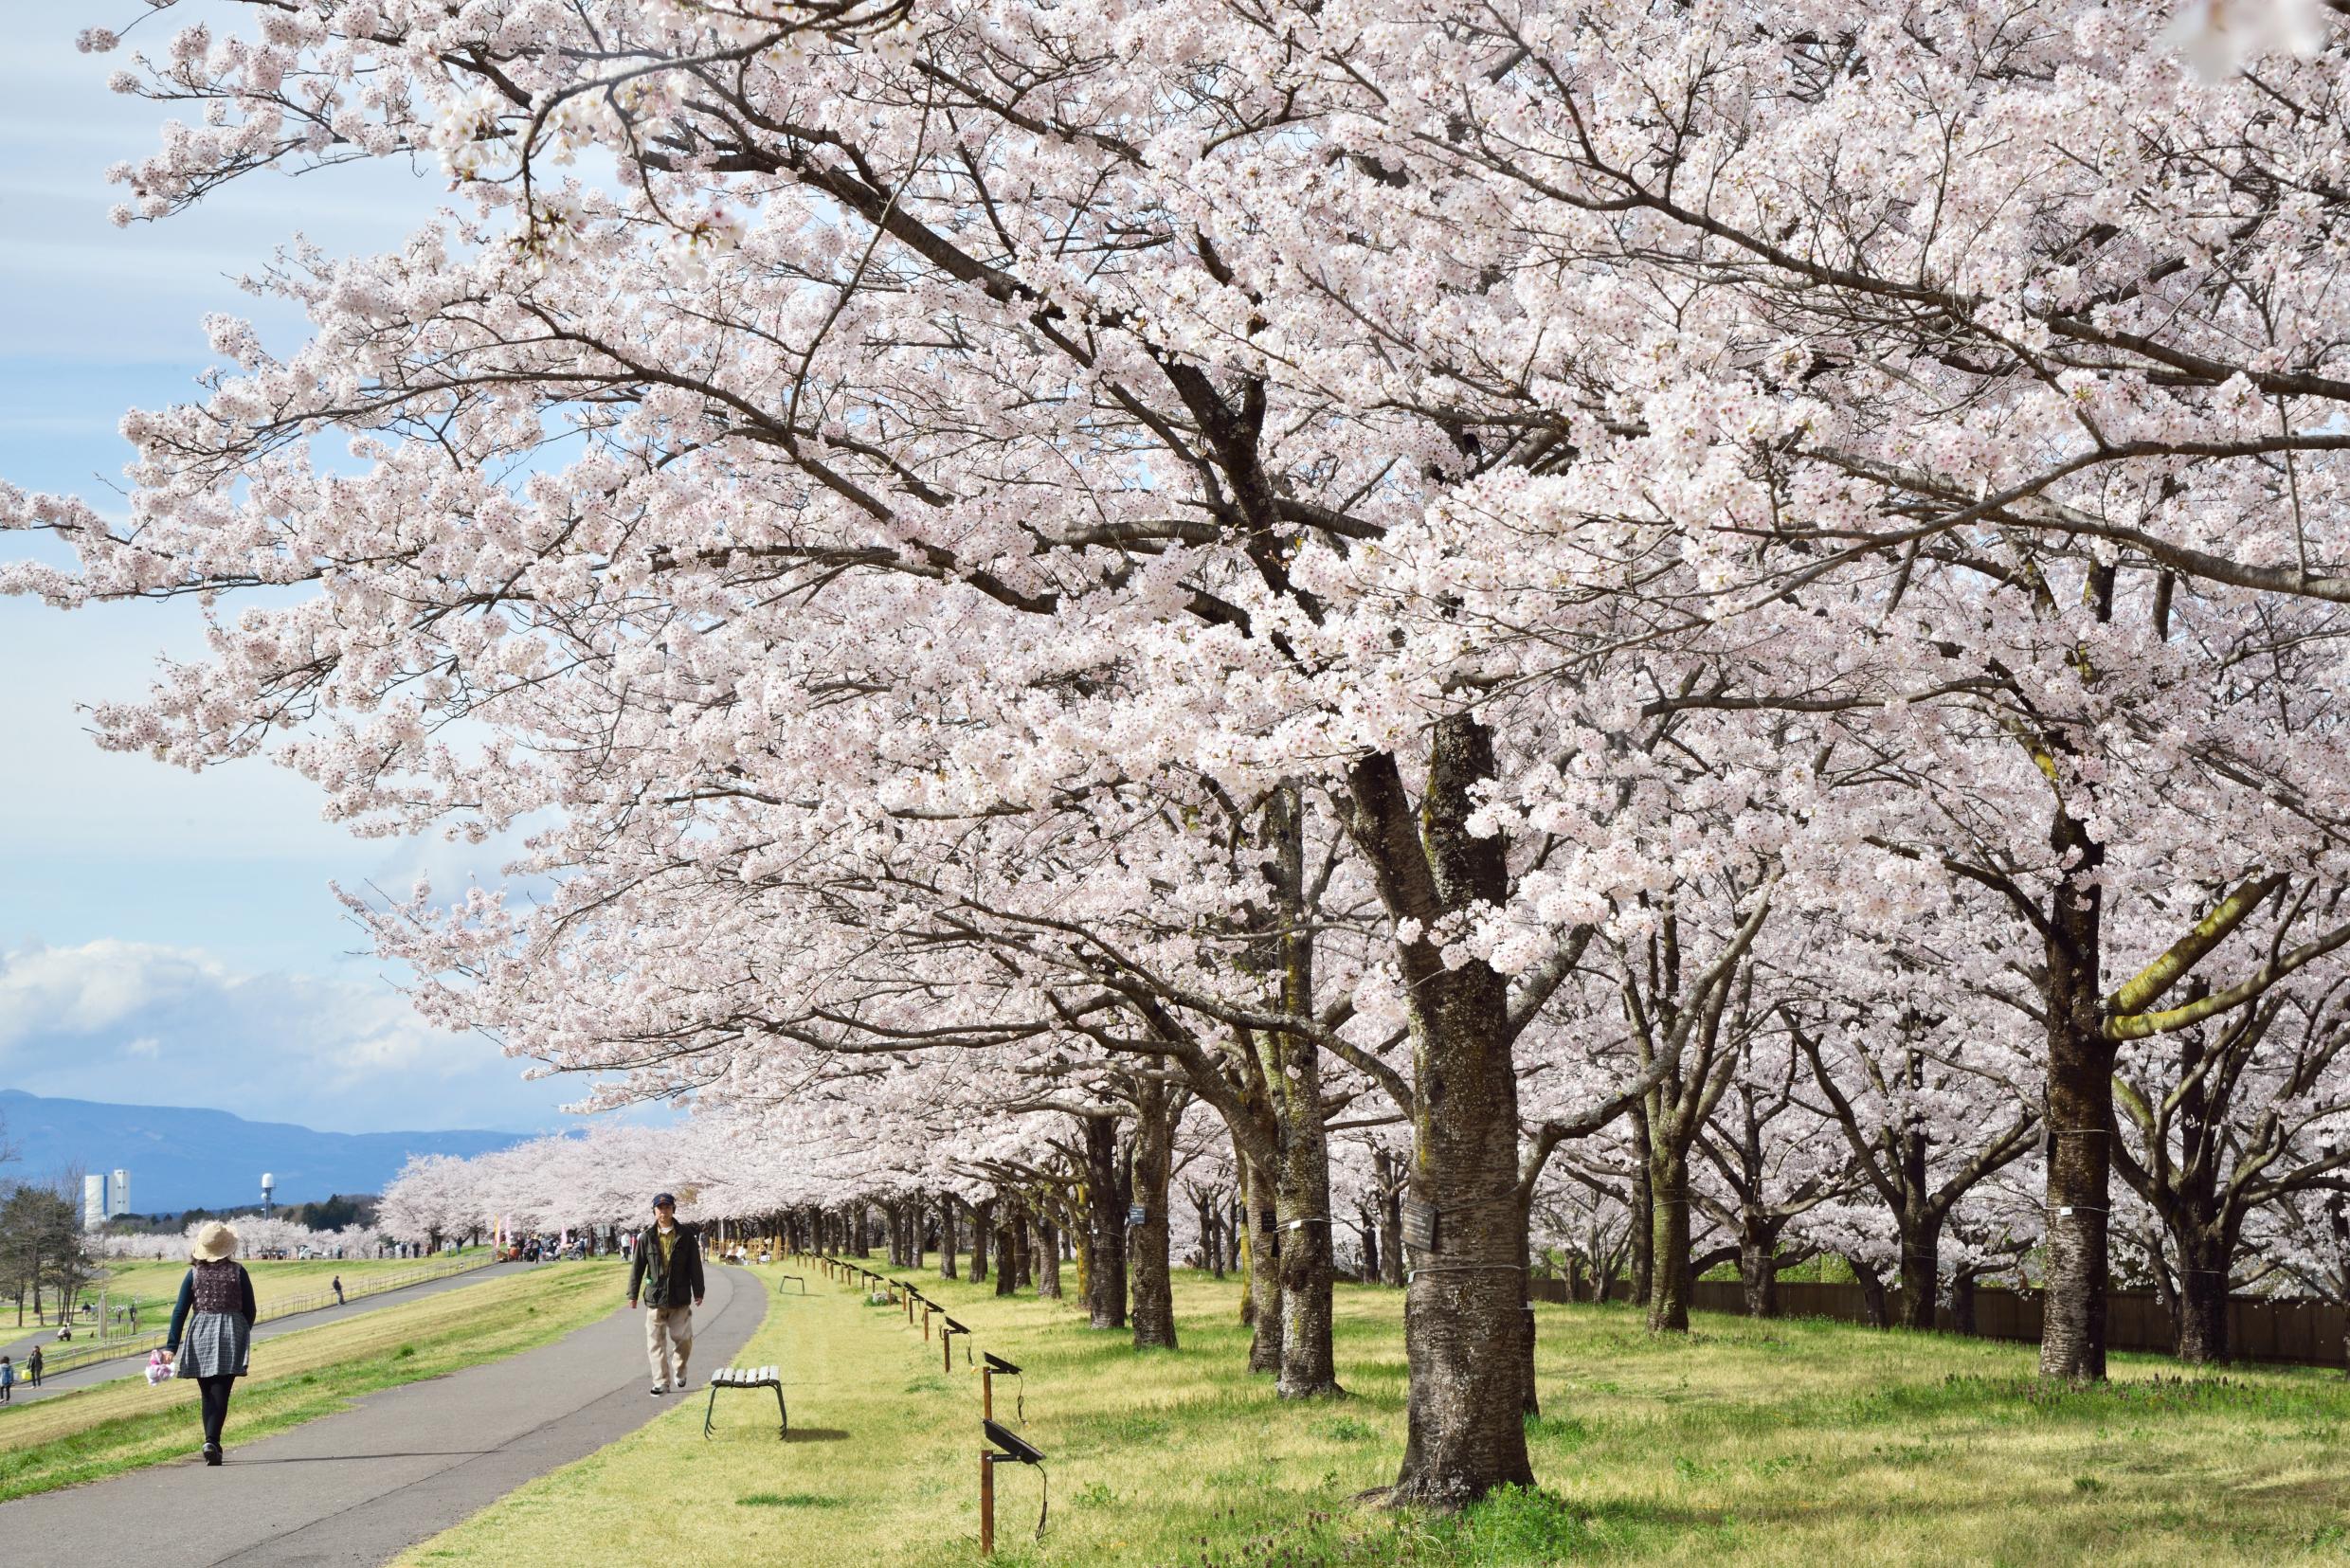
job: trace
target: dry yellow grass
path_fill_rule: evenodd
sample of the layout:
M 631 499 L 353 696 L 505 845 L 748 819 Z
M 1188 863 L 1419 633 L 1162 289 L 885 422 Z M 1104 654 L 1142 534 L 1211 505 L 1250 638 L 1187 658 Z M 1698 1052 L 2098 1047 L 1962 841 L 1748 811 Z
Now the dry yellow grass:
M 1137 1356 L 1122 1335 L 1091 1334 L 1071 1307 L 949 1285 L 930 1289 L 979 1330 L 978 1343 L 1029 1366 L 1027 1433 L 1052 1457 L 1053 1520 L 1044 1542 L 1030 1543 L 1039 1477 L 1009 1466 L 1001 1472 L 1000 1561 L 1068 1564 L 1529 1564 L 1576 1559 L 1775 1564 L 2106 1562 L 2160 1565 L 2342 1561 L 2350 1545 L 2350 1488 L 2339 1477 L 2350 1390 L 2333 1374 L 2264 1368 L 2173 1384 L 2166 1362 L 2124 1358 L 2112 1389 L 2070 1394 L 2036 1384 L 2029 1347 L 1871 1332 L 1847 1325 L 1706 1317 L 1687 1342 L 1655 1341 L 1622 1308 L 1543 1307 L 1539 1371 L 1546 1410 L 1528 1428 L 1542 1493 L 1496 1499 L 1461 1520 L 1399 1517 L 1351 1500 L 1392 1479 L 1403 1427 L 1399 1292 L 1342 1287 L 1338 1351 L 1350 1399 L 1288 1407 L 1245 1373 L 1235 1285 L 1179 1277 L 1182 1350 Z M 721 1395 L 719 1438 L 700 1438 L 701 1397 L 594 1456 L 546 1477 L 400 1559 L 407 1565 L 574 1568 L 580 1540 L 597 1541 L 599 1561 L 788 1562 L 795 1568 L 934 1568 L 976 1560 L 977 1387 L 959 1356 L 951 1377 L 902 1318 L 817 1281 L 808 1299 L 782 1293 L 743 1359 L 786 1368 L 794 1440 L 774 1441 L 771 1396 Z

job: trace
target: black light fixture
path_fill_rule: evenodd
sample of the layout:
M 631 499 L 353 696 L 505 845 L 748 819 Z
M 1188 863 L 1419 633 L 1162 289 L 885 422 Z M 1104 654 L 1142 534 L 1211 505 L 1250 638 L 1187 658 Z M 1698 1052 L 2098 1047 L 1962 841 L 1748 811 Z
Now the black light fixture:
M 988 1441 L 1000 1451 L 1000 1457 L 1014 1459 L 1021 1464 L 1039 1465 L 1043 1463 L 1045 1455 L 1025 1439 L 998 1422 L 983 1418 L 983 1430 Z

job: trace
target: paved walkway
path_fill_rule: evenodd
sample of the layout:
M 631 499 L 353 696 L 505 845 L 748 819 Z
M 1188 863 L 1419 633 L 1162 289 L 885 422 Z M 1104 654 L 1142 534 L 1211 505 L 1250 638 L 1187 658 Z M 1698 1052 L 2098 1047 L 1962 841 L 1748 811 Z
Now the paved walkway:
M 361 1297 L 335 1307 L 324 1307 L 259 1324 L 251 1333 L 255 1342 L 334 1323 L 383 1307 L 399 1306 L 434 1294 L 530 1270 L 532 1264 L 493 1264 L 399 1289 Z M 20 1378 L 12 1392 L 12 1403 L 21 1403 L 145 1373 L 146 1357 L 136 1354 L 107 1360 L 60 1373 L 45 1375 L 37 1388 L 24 1381 L 23 1355 L 14 1351 Z M 157 1333 L 169 1328 L 169 1313 L 154 1325 Z M 67 1350 L 81 1342 L 69 1342 Z
M 594 1451 L 679 1403 L 679 1395 L 648 1398 L 642 1313 L 622 1309 L 547 1346 L 453 1374 L 367 1396 L 352 1409 L 248 1446 L 238 1446 L 232 1402 L 226 1464 L 214 1469 L 190 1460 L 0 1505 L 0 1540 L 10 1566 L 84 1568 L 93 1563 L 123 1562 L 156 1568 L 371 1568 L 478 1511 L 522 1483 Z M 758 1276 L 713 1265 L 694 1348 L 695 1390 L 683 1397 L 699 1406 L 702 1378 L 740 1351 L 766 1314 L 766 1292 Z M 593 1543 L 582 1542 L 580 1561 L 597 1561 Z M 190 1408 L 190 1449 L 199 1440 Z

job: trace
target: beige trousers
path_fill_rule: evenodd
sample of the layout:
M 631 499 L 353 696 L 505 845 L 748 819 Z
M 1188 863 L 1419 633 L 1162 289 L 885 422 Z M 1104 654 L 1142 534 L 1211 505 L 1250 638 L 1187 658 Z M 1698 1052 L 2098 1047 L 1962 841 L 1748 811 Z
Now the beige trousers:
M 693 1336 L 692 1310 L 690 1307 L 661 1307 L 645 1308 L 647 1352 L 651 1377 L 656 1383 L 674 1383 L 681 1388 L 685 1383 Z M 673 1350 L 675 1368 L 673 1377 L 670 1366 Z

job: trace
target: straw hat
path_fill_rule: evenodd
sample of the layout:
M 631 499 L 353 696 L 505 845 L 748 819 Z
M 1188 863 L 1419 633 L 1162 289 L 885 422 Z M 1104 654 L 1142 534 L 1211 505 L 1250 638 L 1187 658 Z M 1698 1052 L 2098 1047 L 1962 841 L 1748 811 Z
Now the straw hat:
M 197 1233 L 191 1246 L 191 1258 L 199 1262 L 218 1261 L 234 1255 L 239 1243 L 236 1233 L 226 1222 L 212 1221 L 205 1224 Z

